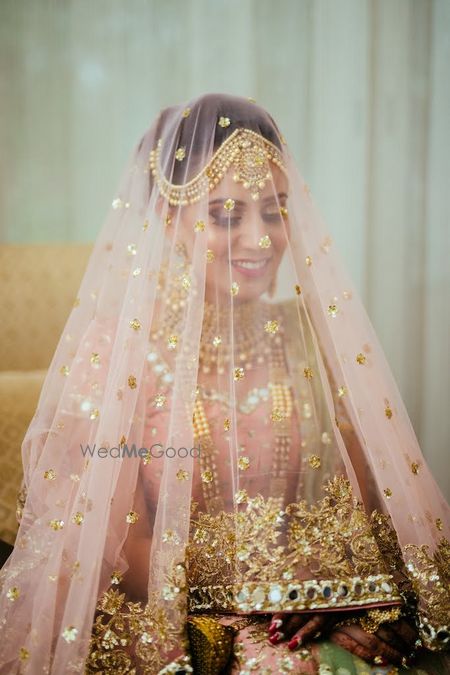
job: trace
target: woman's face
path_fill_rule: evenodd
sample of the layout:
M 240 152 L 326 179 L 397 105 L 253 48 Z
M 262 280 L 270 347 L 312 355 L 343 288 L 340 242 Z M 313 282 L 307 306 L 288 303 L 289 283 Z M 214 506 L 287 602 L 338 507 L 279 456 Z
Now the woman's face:
M 267 291 L 272 281 L 276 276 L 289 236 L 289 226 L 287 217 L 280 212 L 280 207 L 286 207 L 288 194 L 288 182 L 284 173 L 275 165 L 271 165 L 272 179 L 267 180 L 258 200 L 253 200 L 250 191 L 240 183 L 233 182 L 233 170 L 228 171 L 218 185 L 208 193 L 208 217 L 205 223 L 204 231 L 195 232 L 194 226 L 199 217 L 199 205 L 195 204 L 182 207 L 180 211 L 179 235 L 177 239 L 185 243 L 188 252 L 189 260 L 193 260 L 196 237 L 207 236 L 207 248 L 214 253 L 214 261 L 206 263 L 206 298 L 211 302 L 230 295 L 231 283 L 237 282 L 240 290 L 234 297 L 235 303 L 256 299 Z M 224 209 L 224 203 L 230 198 L 234 200 L 235 204 L 232 210 Z M 270 247 L 264 247 L 260 245 L 262 238 L 267 236 L 270 240 Z

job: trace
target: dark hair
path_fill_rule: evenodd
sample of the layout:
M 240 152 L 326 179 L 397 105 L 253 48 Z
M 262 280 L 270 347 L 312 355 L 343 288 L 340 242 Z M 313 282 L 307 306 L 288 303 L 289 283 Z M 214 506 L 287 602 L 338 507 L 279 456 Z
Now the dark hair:
M 208 93 L 181 105 L 169 107 L 162 111 L 160 131 L 158 137 L 164 140 L 165 136 L 172 139 L 170 144 L 163 145 L 161 156 L 161 166 L 165 175 L 175 184 L 185 184 L 202 168 L 197 161 L 210 151 L 211 135 L 214 133 L 213 152 L 238 128 L 247 128 L 260 134 L 282 151 L 281 134 L 274 120 L 266 110 L 248 98 L 219 93 Z M 188 161 L 175 161 L 175 151 L 181 147 L 186 147 Z M 228 118 L 230 122 L 229 126 L 221 126 L 218 122 L 221 117 Z M 186 116 L 182 113 L 188 108 L 190 113 Z

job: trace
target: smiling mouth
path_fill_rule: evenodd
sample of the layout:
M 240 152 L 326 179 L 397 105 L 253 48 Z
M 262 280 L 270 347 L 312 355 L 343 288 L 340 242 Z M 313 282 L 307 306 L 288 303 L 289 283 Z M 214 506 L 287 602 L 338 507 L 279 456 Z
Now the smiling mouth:
M 242 269 L 255 270 L 259 270 L 263 269 L 267 266 L 271 259 L 270 257 L 259 260 L 244 259 L 240 259 L 232 260 L 231 262 L 234 267 Z

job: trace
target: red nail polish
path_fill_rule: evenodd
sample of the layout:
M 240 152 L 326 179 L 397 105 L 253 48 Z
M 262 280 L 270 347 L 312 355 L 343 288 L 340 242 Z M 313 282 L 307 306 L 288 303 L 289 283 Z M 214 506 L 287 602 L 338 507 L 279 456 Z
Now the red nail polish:
M 288 644 L 289 649 L 291 650 L 295 650 L 302 642 L 302 641 L 301 637 L 297 636 L 293 638 L 292 639 Z
M 282 622 L 282 620 L 278 619 L 273 621 L 272 622 L 269 627 L 269 633 L 273 633 L 275 631 L 281 626 Z
M 383 666 L 387 666 L 389 663 L 389 661 L 384 657 L 380 655 L 379 654 L 376 658 L 375 656 L 374 663 L 377 665 Z
M 284 636 L 284 634 L 280 632 L 276 631 L 278 632 L 274 633 L 270 638 L 269 636 L 269 641 L 274 645 L 278 643 Z

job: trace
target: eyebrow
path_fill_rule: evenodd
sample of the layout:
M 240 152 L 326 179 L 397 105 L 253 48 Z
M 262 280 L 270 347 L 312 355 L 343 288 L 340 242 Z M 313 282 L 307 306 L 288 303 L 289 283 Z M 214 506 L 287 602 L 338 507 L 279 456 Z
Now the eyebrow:
M 216 199 L 209 202 L 210 207 L 211 206 L 218 204 L 223 204 L 225 200 L 223 199 Z M 265 203 L 276 198 L 272 195 L 261 200 L 261 203 Z M 284 198 L 288 196 L 286 192 L 281 192 L 277 194 L 278 198 L 280 199 Z M 241 206 L 245 205 L 246 202 L 239 200 L 235 199 L 234 201 L 237 206 Z

